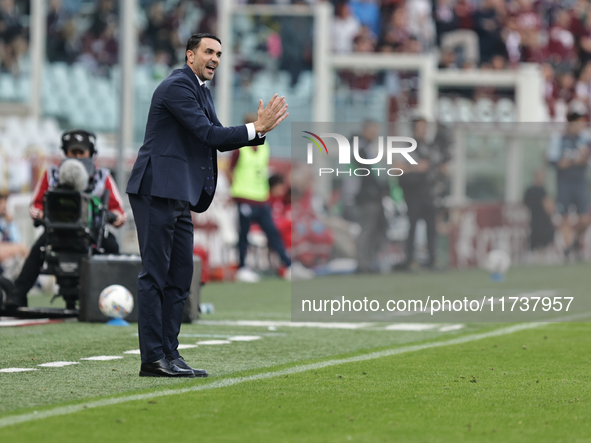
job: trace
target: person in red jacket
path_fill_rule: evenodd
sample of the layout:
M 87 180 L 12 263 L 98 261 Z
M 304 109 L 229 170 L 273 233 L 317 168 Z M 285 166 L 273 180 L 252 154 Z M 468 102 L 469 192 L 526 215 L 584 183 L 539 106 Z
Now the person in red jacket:
M 72 130 L 62 134 L 62 148 L 67 158 L 74 158 L 83 163 L 89 173 L 89 188 L 85 191 L 94 196 L 102 198 L 109 191 L 108 210 L 117 216 L 116 220 L 111 224 L 115 227 L 120 227 L 126 222 L 126 215 L 123 208 L 123 202 L 110 172 L 106 169 L 94 167 L 93 157 L 96 153 L 95 145 L 96 137 L 94 133 L 83 130 Z M 5 310 L 9 312 L 27 306 L 27 294 L 36 282 L 43 264 L 41 249 L 46 244 L 46 237 L 45 233 L 40 236 L 32 247 L 20 273 L 14 283 L 15 289 L 6 295 Z M 43 220 L 43 200 L 46 192 L 59 184 L 59 167 L 54 165 L 46 170 L 34 190 L 32 202 L 30 206 L 30 215 L 35 220 Z M 102 241 L 102 247 L 105 253 L 112 254 L 119 254 L 119 247 L 114 236 L 105 230 L 106 234 Z

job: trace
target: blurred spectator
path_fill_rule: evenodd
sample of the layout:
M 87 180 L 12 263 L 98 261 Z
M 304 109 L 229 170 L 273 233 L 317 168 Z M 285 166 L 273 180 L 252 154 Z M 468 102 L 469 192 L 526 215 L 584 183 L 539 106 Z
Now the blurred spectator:
M 436 223 L 437 203 L 439 199 L 438 183 L 447 172 L 447 164 L 449 160 L 449 139 L 443 128 L 439 128 L 442 132 L 436 136 L 433 142 L 429 142 L 427 137 L 428 127 L 426 120 L 422 118 L 418 118 L 413 121 L 413 137 L 417 143 L 417 147 L 411 156 L 417 161 L 417 165 L 410 165 L 406 163 L 399 163 L 396 167 L 403 168 L 404 172 L 398 179 L 399 184 L 403 191 L 406 204 L 409 223 L 409 229 L 406 241 L 406 256 L 405 261 L 397 266 L 398 269 L 407 270 L 413 266 L 415 253 L 415 238 L 416 226 L 419 219 L 423 219 L 426 225 L 428 258 L 424 265 L 430 269 L 434 269 L 436 265 Z
M 457 0 L 454 5 L 451 0 L 438 0 L 436 12 L 436 23 L 438 38 L 440 42 L 441 51 L 446 53 L 455 52 L 459 48 L 461 56 L 458 64 L 461 66 L 472 66 L 478 63 L 480 59 L 478 34 L 474 31 L 474 24 L 472 7 L 470 3 L 465 0 Z
M 332 45 L 335 53 L 350 53 L 353 49 L 353 40 L 358 33 L 361 27 L 359 20 L 351 13 L 351 8 L 348 3 L 343 1 L 336 4 L 335 9 L 335 14 L 332 32 Z
M 290 86 L 293 87 L 297 84 L 300 75 L 303 71 L 312 67 L 312 57 L 313 19 L 306 17 L 286 17 L 281 17 L 280 24 L 281 24 L 280 33 L 282 49 L 280 65 L 280 68 L 289 72 L 291 76 Z
M 439 64 L 439 69 L 455 69 L 460 67 L 457 64 L 456 54 L 454 50 L 447 49 L 441 53 Z
M 436 35 L 437 39 L 437 44 L 441 46 L 441 39 L 444 34 L 458 29 L 457 24 L 457 20 L 453 8 L 453 0 L 436 0 L 435 10 L 434 11 Z
M 525 192 L 523 201 L 530 213 L 530 229 L 529 244 L 530 250 L 537 252 L 541 252 L 553 243 L 555 230 L 551 217 L 553 216 L 555 210 L 553 201 L 547 194 L 545 187 L 545 174 L 543 169 L 535 171 L 534 182 Z
M 469 0 L 455 0 L 454 9 L 454 13 L 456 17 L 458 29 L 467 29 L 472 30 L 475 28 L 474 17 L 474 8 L 473 3 Z
M 431 2 L 427 0 L 411 0 L 407 3 L 408 25 L 408 29 L 411 35 L 413 35 L 421 45 L 421 53 L 425 50 L 431 49 L 435 41 L 435 26 L 432 19 Z
M 555 22 L 550 28 L 549 32 L 548 47 L 548 57 L 550 62 L 555 64 L 566 63 L 572 67 L 575 67 L 576 63 L 575 42 L 574 37 L 570 29 L 571 23 L 571 16 L 568 10 L 559 10 L 556 14 Z
M 153 50 L 155 54 L 158 54 L 159 61 L 164 61 L 166 65 L 171 66 L 177 62 L 176 57 L 176 51 L 174 46 L 175 40 L 175 34 L 170 23 L 167 19 L 164 8 L 164 3 L 160 1 L 155 1 L 151 6 L 149 10 L 148 23 L 142 35 L 142 41 Z
M 544 98 L 548 109 L 548 113 L 551 121 L 553 121 L 555 116 L 555 109 L 554 105 L 555 95 L 555 91 L 558 87 L 557 82 L 555 76 L 554 70 L 551 64 L 545 63 L 542 67 L 542 72 L 544 80 Z
M 565 121 L 569 103 L 574 97 L 575 80 L 574 73 L 569 69 L 563 70 L 557 77 L 557 87 L 554 91 L 554 117 L 555 121 Z
M 72 63 L 80 49 L 79 44 L 75 39 L 76 33 L 76 26 L 74 21 L 71 16 L 63 6 L 62 0 L 51 0 L 49 3 L 49 9 L 47 17 L 47 34 L 46 51 L 47 59 L 51 62 L 61 62 Z
M 540 13 L 535 9 L 533 0 L 517 0 L 516 18 L 520 31 L 524 33 L 530 33 L 533 31 L 537 31 L 542 29 L 544 25 L 543 19 Z
M 521 61 L 523 56 L 522 39 L 515 16 L 511 16 L 506 18 L 506 26 L 501 32 L 505 47 L 505 51 L 507 54 L 509 63 L 514 66 Z
M 411 37 L 408 27 L 408 20 L 406 11 L 406 7 L 404 4 L 400 4 L 392 13 L 388 22 L 385 27 L 381 44 L 391 46 L 395 52 L 405 52 L 404 50 L 407 43 Z
M 507 68 L 506 63 L 506 58 L 501 54 L 494 54 L 490 62 L 490 67 L 494 70 L 503 70 Z
M 544 38 L 540 30 L 534 29 L 526 32 L 519 30 L 522 46 L 522 54 L 521 61 L 533 63 L 543 63 L 547 61 L 547 46 L 544 42 Z
M 4 274 L 7 270 L 7 266 L 11 267 L 9 261 L 16 259 L 24 259 L 28 253 L 28 247 L 21 242 L 20 234 L 16 225 L 12 220 L 12 216 L 8 213 L 7 204 L 8 194 L 4 193 L 0 193 L 0 274 Z M 13 275 L 7 275 L 9 278 Z
M 378 1 L 374 0 L 351 0 L 350 5 L 351 9 L 356 18 L 359 20 L 360 24 L 369 28 L 374 35 L 380 35 L 380 11 Z
M 375 52 L 377 42 L 375 34 L 366 26 L 362 26 L 353 41 L 353 48 L 354 52 Z
M 318 214 L 322 211 L 322 202 L 314 192 L 314 179 L 309 168 L 298 165 L 294 165 L 291 176 L 292 218 L 292 242 L 291 255 L 293 259 L 307 267 L 311 267 L 328 262 L 333 253 L 333 248 L 339 248 L 336 244 L 339 240 L 337 235 L 333 236 L 333 232 L 327 224 L 325 218 L 321 219 Z M 344 241 L 347 249 L 347 240 L 345 236 Z
M 269 189 L 268 172 L 270 153 L 269 145 L 266 141 L 263 145 L 247 147 L 232 152 L 228 175 L 231 182 L 231 194 L 237 205 L 239 220 L 239 237 L 238 241 L 239 265 L 235 278 L 240 281 L 252 283 L 258 282 L 260 278 L 255 272 L 246 266 L 246 258 L 248 250 L 248 235 L 252 223 L 256 223 L 262 230 L 266 236 L 269 248 L 278 254 L 284 267 L 287 268 L 285 278 L 290 279 L 291 259 L 287 254 L 279 232 L 273 221 L 269 200 L 270 194 Z M 256 115 L 245 115 L 244 122 L 250 122 L 256 120 Z
M 91 18 L 91 24 L 88 33 L 94 38 L 98 38 L 102 35 L 109 24 L 117 24 L 118 20 L 118 12 L 114 0 L 99 0 L 97 7 Z
M 355 207 L 358 213 L 357 221 L 360 225 L 360 232 L 357 238 L 357 272 L 363 273 L 378 272 L 380 269 L 378 261 L 378 255 L 386 237 L 387 223 L 382 202 L 383 198 L 389 195 L 389 188 L 386 175 L 377 176 L 373 170 L 368 176 L 350 177 L 360 182 L 358 191 L 355 197 Z M 380 127 L 378 123 L 369 121 L 363 124 L 362 134 L 359 138 L 359 157 L 365 159 L 373 159 L 379 156 L 377 143 Z M 356 164 L 360 168 L 364 168 L 368 165 Z
M 591 12 L 586 17 L 580 38 L 579 43 L 579 55 L 581 63 L 585 64 L 589 61 L 591 61 Z
M 273 174 L 269 179 L 269 203 L 271 207 L 272 217 L 275 224 L 279 232 L 284 245 L 288 251 L 291 247 L 291 228 L 292 224 L 291 219 L 291 211 L 290 190 L 288 189 L 283 176 L 278 174 Z
M 490 63 L 493 57 L 500 54 L 504 54 L 505 50 L 501 35 L 503 19 L 496 4 L 498 0 L 484 0 L 479 9 L 474 13 L 474 25 L 479 38 L 479 43 L 480 59 L 481 63 Z
M 211 33 L 216 34 L 217 18 L 217 0 L 194 0 L 196 5 L 200 8 L 202 13 L 200 22 L 195 28 L 193 32 L 197 32 L 207 33 Z
M 0 0 L 0 70 L 3 72 L 8 72 L 19 76 L 22 64 L 21 60 L 24 56 L 27 50 L 27 45 L 26 30 L 21 22 L 22 18 L 17 6 L 13 0 Z
M 579 75 L 579 77 L 575 87 L 575 95 L 576 99 L 584 103 L 588 110 L 591 103 L 591 62 L 584 65 Z
M 171 40 L 175 48 L 183 47 L 185 45 L 182 43 L 187 41 L 193 33 L 193 26 L 189 19 L 190 19 L 187 14 L 187 2 L 179 1 L 174 8 L 168 19 L 169 25 L 172 31 Z
M 556 168 L 557 176 L 557 194 L 556 201 L 557 211 L 562 217 L 560 228 L 563 238 L 565 259 L 569 259 L 572 254 L 580 258 L 580 238 L 590 224 L 588 183 L 586 176 L 590 155 L 591 144 L 586 129 L 586 124 L 587 115 L 576 112 L 570 112 L 567 118 L 568 122 L 565 134 L 556 136 L 551 139 L 548 154 L 548 160 Z M 577 224 L 572 227 L 570 216 L 571 210 L 575 211 L 578 216 Z

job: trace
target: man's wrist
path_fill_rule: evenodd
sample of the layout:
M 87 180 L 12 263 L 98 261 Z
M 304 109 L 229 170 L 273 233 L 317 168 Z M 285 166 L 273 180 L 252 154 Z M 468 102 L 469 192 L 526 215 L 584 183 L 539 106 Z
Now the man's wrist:
M 264 133 L 263 128 L 263 126 L 257 121 L 256 120 L 253 124 L 255 129 L 255 131 L 257 134 L 260 133 Z

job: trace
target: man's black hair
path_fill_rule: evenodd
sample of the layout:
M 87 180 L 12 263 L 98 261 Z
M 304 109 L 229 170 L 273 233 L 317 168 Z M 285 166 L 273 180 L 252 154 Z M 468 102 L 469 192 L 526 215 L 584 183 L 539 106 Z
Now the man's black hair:
M 208 38 L 213 39 L 217 41 L 221 44 L 221 40 L 216 36 L 210 33 L 199 33 L 191 35 L 187 42 L 186 51 L 193 51 L 198 47 L 200 43 L 203 38 Z M 187 57 L 185 54 L 185 62 L 189 62 Z
M 578 111 L 572 111 L 567 114 L 567 121 L 569 122 L 573 122 L 578 121 L 578 120 L 587 116 L 588 115 L 580 110 Z
M 283 184 L 285 181 L 283 176 L 279 174 L 275 174 L 268 178 L 269 183 L 269 187 L 272 188 L 277 185 L 279 184 Z

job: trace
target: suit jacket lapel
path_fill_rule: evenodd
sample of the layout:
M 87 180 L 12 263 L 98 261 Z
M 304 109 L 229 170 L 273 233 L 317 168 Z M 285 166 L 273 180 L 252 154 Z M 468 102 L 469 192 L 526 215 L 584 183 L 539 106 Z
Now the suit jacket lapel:
M 191 78 L 197 90 L 197 95 L 202 108 L 209 119 L 213 122 L 213 117 L 216 113 L 212 113 L 213 108 L 209 102 L 209 99 L 205 93 L 204 88 L 201 86 L 197 77 L 190 67 L 186 63 L 181 70 L 190 78 Z
M 211 95 L 211 91 L 207 88 L 202 86 L 202 90 L 204 90 L 207 102 L 209 109 L 211 115 L 210 116 L 214 124 L 217 120 L 217 116 L 215 110 L 213 99 Z
M 206 95 L 205 91 L 203 87 L 199 85 L 200 86 L 197 86 L 198 91 L 198 95 L 200 99 L 200 103 L 204 111 L 208 118 L 212 121 L 211 109 L 210 108 L 209 101 Z

